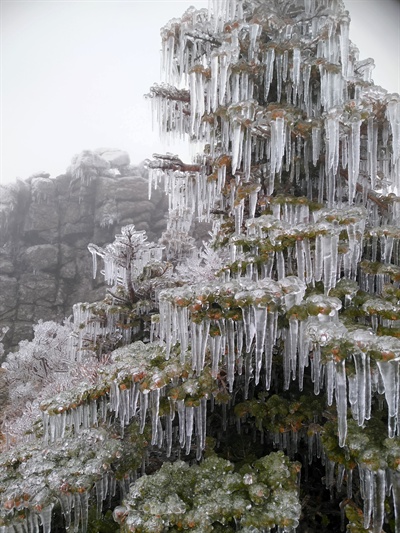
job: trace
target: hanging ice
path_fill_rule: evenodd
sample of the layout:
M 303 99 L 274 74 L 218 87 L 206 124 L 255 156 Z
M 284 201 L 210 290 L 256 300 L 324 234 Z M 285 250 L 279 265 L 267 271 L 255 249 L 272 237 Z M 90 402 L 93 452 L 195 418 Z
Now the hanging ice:
M 399 432 L 399 422 L 398 418 L 399 414 L 400 388 L 399 363 L 400 359 L 400 354 L 396 360 L 382 361 L 377 361 L 377 364 L 384 383 L 385 396 L 388 407 L 388 427 L 389 437 L 392 438 Z M 380 342 L 382 350 L 387 347 L 390 351 L 392 347 L 390 342 L 392 338 L 388 337 L 385 345 L 381 337 Z
M 358 182 L 360 159 L 360 128 L 362 121 L 360 116 L 354 115 L 351 119 L 350 125 L 349 146 L 348 176 L 349 198 L 349 204 L 352 203 L 355 195 L 357 180 Z
M 346 382 L 345 359 L 335 363 L 336 371 L 336 402 L 338 417 L 339 446 L 344 447 L 346 442 L 347 430 L 347 391 Z
M 335 109 L 331 109 L 325 121 L 326 138 L 328 142 L 327 147 L 327 169 L 335 173 L 336 173 L 338 167 L 339 155 L 339 110 Z
M 285 143 L 286 135 L 286 123 L 284 117 L 277 117 L 276 119 L 271 121 L 271 173 L 274 174 L 280 172 L 282 166 L 282 162 L 284 154 Z

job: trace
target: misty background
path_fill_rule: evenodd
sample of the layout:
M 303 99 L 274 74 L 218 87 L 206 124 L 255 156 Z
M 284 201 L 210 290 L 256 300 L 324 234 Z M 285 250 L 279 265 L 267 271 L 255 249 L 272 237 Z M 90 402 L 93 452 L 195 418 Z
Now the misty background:
M 1 0 L 1 153 L 0 184 L 12 182 L 18 177 L 24 179 L 36 171 L 47 171 L 54 177 L 65 172 L 73 155 L 87 149 L 106 147 L 122 149 L 129 152 L 132 163 L 137 164 L 157 152 L 176 152 L 186 161 L 192 156 L 187 143 L 165 142 L 159 139 L 157 126 L 153 132 L 150 105 L 143 97 L 153 83 L 160 83 L 160 29 L 172 18 L 179 18 L 191 4 L 198 8 L 207 8 L 209 1 L 135 0 L 123 1 L 77 0 Z M 374 82 L 391 92 L 400 92 L 400 0 L 344 0 L 351 17 L 350 37 L 360 50 L 360 60 L 373 56 L 376 66 L 372 75 Z

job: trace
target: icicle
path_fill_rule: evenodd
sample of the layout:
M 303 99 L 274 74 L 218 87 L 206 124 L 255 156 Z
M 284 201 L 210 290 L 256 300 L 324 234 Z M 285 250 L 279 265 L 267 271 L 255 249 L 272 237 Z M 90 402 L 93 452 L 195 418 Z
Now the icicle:
M 39 519 L 36 513 L 30 513 L 28 517 L 28 533 L 38 533 L 40 532 Z M 2 530 L 0 526 L 0 532 L 3 533 L 3 532 Z M 4 533 L 6 533 L 6 531 L 5 530 Z
M 337 266 L 338 250 L 339 236 L 336 234 L 332 234 L 330 235 L 323 235 L 321 239 L 322 248 L 323 264 L 323 278 L 325 294 L 329 293 L 330 289 L 336 285 L 337 273 Z
M 167 457 L 171 457 L 173 439 L 172 418 L 171 414 L 168 413 L 165 417 L 165 429 L 166 451 L 166 455 Z
M 149 391 L 141 391 L 140 394 L 140 433 L 142 434 L 144 430 L 146 421 L 146 417 L 148 405 L 149 397 L 148 395 Z
M 248 399 L 249 395 L 249 389 L 250 383 L 253 377 L 252 353 L 252 351 L 246 353 L 244 361 L 245 371 L 245 388 L 244 395 L 245 399 Z
M 235 233 L 239 236 L 242 232 L 243 217 L 244 211 L 244 199 L 241 199 L 235 207 Z
M 237 119 L 233 121 L 232 128 L 232 174 L 236 174 L 235 173 L 240 164 L 241 144 L 242 138 L 242 134 L 241 123 Z
M 329 113 L 325 121 L 326 139 L 328 141 L 327 146 L 327 170 L 331 170 L 335 174 L 337 170 L 338 166 L 339 158 L 339 117 L 338 110 L 332 109 Z
M 198 372 L 202 371 L 204 367 L 206 351 L 207 347 L 207 343 L 209 336 L 210 324 L 210 320 L 202 320 L 201 326 L 202 326 L 200 330 L 201 340 L 199 347 L 200 347 L 200 351 L 198 353 L 198 358 L 196 367 Z
M 277 332 L 277 328 L 278 312 L 269 312 L 267 315 L 267 321 L 265 341 L 265 356 L 264 360 L 265 372 L 265 384 L 266 390 L 270 390 L 272 367 L 273 348 L 276 341 Z
M 342 360 L 335 363 L 336 371 L 336 387 L 335 392 L 338 417 L 339 446 L 344 448 L 347 434 L 347 394 L 346 381 L 345 360 Z
M 281 102 L 282 90 L 282 54 L 280 53 L 275 55 L 275 62 L 276 68 L 275 66 L 276 71 L 277 89 L 277 102 Z
M 186 435 L 186 416 L 185 412 L 186 408 L 185 405 L 184 400 L 178 400 L 177 402 L 177 406 L 179 422 L 179 439 L 181 448 L 185 447 Z
M 257 40 L 261 32 L 261 26 L 258 24 L 254 23 L 249 25 L 249 39 L 248 60 L 250 61 L 254 61 L 257 53 Z
M 290 348 L 289 352 L 290 360 L 290 368 L 292 376 L 292 380 L 296 380 L 297 362 L 297 354 L 298 338 L 299 324 L 297 318 L 290 318 L 289 323 L 289 344 Z
M 385 513 L 384 509 L 386 488 L 386 473 L 384 469 L 379 469 L 373 473 L 374 488 L 373 501 L 373 533 L 381 533 L 383 525 Z
M 43 533 L 50 533 L 51 531 L 51 525 L 52 509 L 54 504 L 51 504 L 41 510 L 40 513 L 40 517 L 43 529 Z
M 347 483 L 347 497 L 348 499 L 352 499 L 353 493 L 352 489 L 353 473 L 352 469 L 348 468 L 346 469 Z
M 201 450 L 204 450 L 206 445 L 206 439 L 207 417 L 207 398 L 202 398 L 200 401 L 200 405 L 198 409 L 199 414 L 197 432 L 200 436 L 199 443 Z
M 395 436 L 398 411 L 400 381 L 399 370 L 399 360 L 391 360 L 387 361 L 377 361 L 377 363 L 384 385 L 385 398 L 388 406 L 388 432 L 389 438 L 393 438 Z M 380 338 L 384 340 L 384 337 Z
M 244 323 L 244 327 L 246 343 L 246 352 L 249 352 L 252 344 L 252 342 L 256 333 L 255 325 L 254 312 L 254 306 L 244 306 L 240 309 L 242 309 L 242 315 Z
M 366 389 L 367 385 L 366 372 L 366 357 L 364 352 L 360 351 L 354 353 L 353 356 L 356 372 L 357 394 L 357 407 L 358 411 L 357 420 L 359 426 L 363 426 L 365 421 L 368 409 L 366 404 L 367 398 L 367 393 Z
M 211 109 L 214 113 L 218 106 L 218 77 L 219 61 L 218 52 L 214 51 L 211 55 Z
M 306 327 L 306 322 L 301 320 L 299 329 L 298 350 L 299 379 L 299 390 L 301 391 L 303 390 L 304 374 L 304 370 L 307 365 L 308 367 L 309 342 L 306 342 L 306 337 L 305 333 Z
M 103 477 L 95 482 L 96 496 L 96 501 L 97 517 L 100 518 L 102 512 L 103 502 L 103 501 L 105 497 L 104 490 Z
M 360 156 L 360 129 L 362 121 L 359 115 L 356 115 L 351 118 L 350 127 L 351 128 L 349 140 L 349 149 L 348 172 L 349 204 L 352 204 L 355 195 L 357 182 L 359 174 Z
M 271 47 L 267 49 L 266 55 L 264 60 L 265 64 L 265 70 L 264 93 L 264 98 L 267 103 L 268 100 L 268 96 L 270 88 L 273 78 L 273 73 L 275 54 L 275 49 Z
M 193 431 L 194 419 L 194 407 L 192 406 L 186 406 L 185 411 L 185 415 L 186 437 L 186 454 L 187 456 L 190 452 L 191 448 L 191 440 Z
M 294 87 L 295 95 L 296 93 L 297 95 L 300 84 L 301 52 L 299 48 L 294 48 L 293 51 L 293 73 L 292 78 Z
M 304 281 L 305 279 L 305 274 L 304 253 L 304 244 L 303 240 L 297 240 L 295 246 L 297 266 L 297 274 L 300 279 L 300 280 Z
M 71 493 L 69 492 L 63 492 L 61 491 L 58 496 L 61 506 L 62 513 L 64 517 L 66 530 L 67 529 L 68 530 L 71 524 L 71 513 L 73 502 L 73 497 Z
M 89 245 L 88 248 L 92 256 L 93 270 L 93 279 L 95 279 L 97 274 L 97 254 L 95 249 Z
M 359 464 L 360 478 L 362 490 L 362 495 L 364 506 L 363 505 L 364 524 L 364 528 L 368 529 L 370 524 L 373 507 L 374 496 L 374 492 L 375 486 L 373 473 L 369 469 L 362 467 Z
M 221 334 L 217 334 L 219 335 L 212 336 L 210 339 L 210 343 L 212 356 L 212 375 L 215 379 L 217 376 L 219 371 L 219 367 L 221 352 L 222 341 Z
M 257 204 L 258 194 L 261 188 L 261 186 L 257 186 L 255 189 L 250 192 L 249 197 L 249 218 L 254 218 Z
M 278 173 L 281 171 L 286 139 L 286 123 L 284 117 L 277 117 L 275 120 L 271 121 L 271 173 L 274 174 Z
M 276 267 L 278 280 L 282 280 L 285 276 L 286 275 L 285 268 L 285 263 L 286 263 L 284 255 L 282 251 L 277 251 L 276 254 L 276 261 L 277 265 Z
M 227 346 L 227 380 L 229 388 L 229 392 L 233 392 L 233 387 L 235 376 L 235 358 L 236 360 L 235 351 L 235 334 L 234 321 L 231 319 L 227 319 L 226 324 Z
M 76 434 L 80 432 L 81 427 L 82 423 L 82 405 L 80 405 L 76 408 L 72 410 L 72 415 L 74 427 L 74 430 Z
M 220 68 L 219 91 L 219 105 L 222 106 L 225 104 L 225 99 L 227 82 L 229 62 L 227 56 L 227 52 L 220 53 Z
M 355 420 L 358 420 L 358 397 L 357 382 L 356 375 L 352 375 L 348 376 L 348 397 L 351 409 L 352 415 Z
M 342 75 L 346 80 L 348 76 L 349 52 L 349 32 L 350 18 L 347 11 L 342 16 L 340 22 L 340 49 L 342 69 Z
M 89 496 L 87 492 L 87 491 L 84 491 L 80 493 L 81 515 L 81 529 L 82 533 L 86 533 L 88 525 L 88 518 Z
M 395 533 L 400 533 L 400 471 L 391 470 L 392 491 L 395 520 Z
M 259 382 L 260 374 L 262 363 L 262 358 L 264 351 L 266 330 L 267 318 L 267 309 L 263 307 L 254 307 L 253 311 L 255 320 L 255 340 L 256 344 L 255 349 L 255 384 L 257 385 Z
M 390 123 L 392 135 L 393 165 L 397 164 L 400 157 L 400 95 L 393 95 L 391 99 L 387 105 L 387 117 Z M 396 192 L 399 194 L 399 191 Z
M 321 358 L 320 345 L 315 345 L 312 353 L 311 364 L 311 377 L 314 384 L 314 394 L 319 396 L 321 385 Z
M 375 189 L 376 185 L 376 179 L 378 170 L 377 167 L 377 155 L 378 149 L 377 145 L 378 141 L 378 128 L 374 121 L 374 117 L 372 116 L 368 118 L 367 134 L 368 132 L 368 151 L 367 155 L 368 159 L 368 172 L 370 177 L 371 183 L 371 189 Z
M 81 512 L 81 506 L 80 495 L 77 491 L 73 494 L 74 500 L 74 529 L 75 531 L 79 531 L 79 527 Z
M 313 126 L 315 127 L 312 127 L 312 150 L 313 166 L 317 166 L 319 159 L 321 151 L 321 128 L 317 126 Z
M 151 400 L 152 422 L 152 435 L 151 444 L 156 445 L 158 438 L 159 411 L 160 393 L 160 389 L 156 388 L 150 392 L 151 396 Z

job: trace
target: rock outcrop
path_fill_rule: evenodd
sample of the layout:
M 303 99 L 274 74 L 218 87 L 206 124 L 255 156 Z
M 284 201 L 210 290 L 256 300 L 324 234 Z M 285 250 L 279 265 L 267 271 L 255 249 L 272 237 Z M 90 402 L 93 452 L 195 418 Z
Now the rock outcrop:
M 39 320 L 61 320 L 71 314 L 71 306 L 78 301 L 94 301 L 104 296 L 104 288 L 101 276 L 93 280 L 92 271 L 92 260 L 86 246 L 91 242 L 101 246 L 112 241 L 123 225 L 134 223 L 138 230 L 146 230 L 149 240 L 157 240 L 165 227 L 167 205 L 165 197 L 160 191 L 153 191 L 152 198 L 148 201 L 148 183 L 145 168 L 131 166 L 126 152 L 105 149 L 94 152 L 86 151 L 75 157 L 66 174 L 51 179 L 45 172 L 36 173 L 25 181 L 18 180 L 15 184 L 0 189 L 0 327 L 8 326 L 8 331 L 3 340 L 5 352 L 17 346 L 20 340 L 32 338 L 32 325 Z

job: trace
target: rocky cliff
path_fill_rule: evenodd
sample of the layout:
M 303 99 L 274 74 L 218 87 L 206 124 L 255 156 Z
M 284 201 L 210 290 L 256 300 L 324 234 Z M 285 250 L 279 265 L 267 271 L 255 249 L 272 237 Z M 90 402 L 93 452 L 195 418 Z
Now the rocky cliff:
M 92 273 L 92 260 L 86 246 L 91 242 L 101 246 L 112 241 L 123 225 L 134 223 L 137 229 L 146 230 L 149 240 L 157 240 L 165 226 L 166 200 L 161 191 L 153 191 L 152 198 L 148 201 L 148 185 L 145 168 L 130 166 L 127 152 L 100 150 L 95 152 L 86 151 L 75 157 L 66 173 L 53 179 L 43 172 L 35 174 L 25 181 L 18 180 L 15 184 L 0 188 L 0 328 L 9 327 L 3 341 L 6 352 L 16 346 L 20 340 L 32 338 L 32 325 L 40 319 L 59 321 L 71 314 L 71 306 L 78 301 L 93 301 L 104 297 L 104 289 L 101 276 L 93 280 Z

